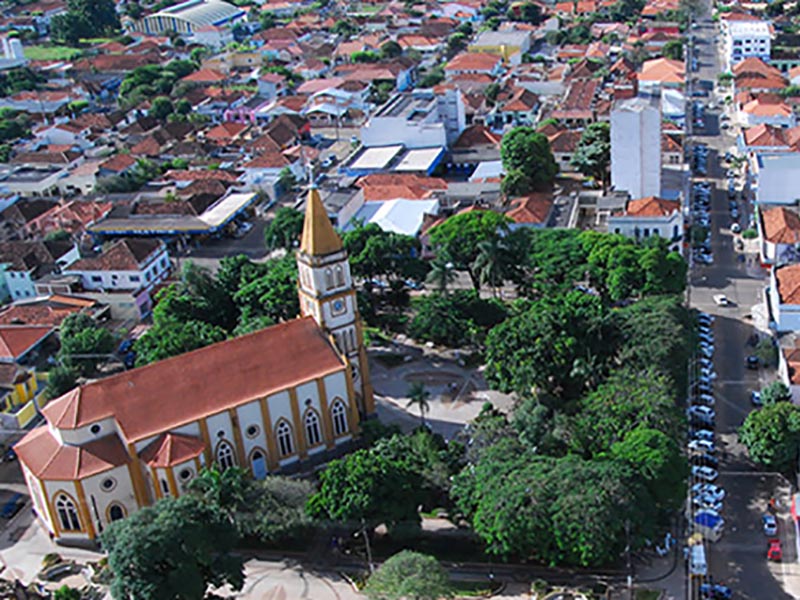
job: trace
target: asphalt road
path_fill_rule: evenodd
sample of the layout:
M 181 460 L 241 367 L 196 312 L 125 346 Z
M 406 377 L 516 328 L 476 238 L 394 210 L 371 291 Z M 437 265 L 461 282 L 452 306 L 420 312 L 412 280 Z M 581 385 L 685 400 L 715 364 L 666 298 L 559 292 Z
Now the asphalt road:
M 744 363 L 751 350 L 746 342 L 755 330 L 750 316 L 752 307 L 759 302 L 766 283 L 766 274 L 751 254 L 743 263 L 734 248 L 734 237 L 730 231 L 731 219 L 728 208 L 726 170 L 719 159 L 735 144 L 733 134 L 719 129 L 719 109 L 707 113 L 705 130 L 695 131 L 694 142 L 709 145 L 709 180 L 715 188 L 712 194 L 711 215 L 712 245 L 715 263 L 710 266 L 694 266 L 689 298 L 693 307 L 716 315 L 714 330 L 716 351 L 714 361 L 718 378 L 715 384 L 717 445 L 720 453 L 720 476 L 717 483 L 726 490 L 723 514 L 726 523 L 725 534 L 719 542 L 709 545 L 709 574 L 717 582 L 724 583 L 734 590 L 735 598 L 780 600 L 798 597 L 786 590 L 797 562 L 794 527 L 788 514 L 789 486 L 779 475 L 762 473 L 750 462 L 742 445 L 738 441 L 737 430 L 752 409 L 749 393 L 775 377 L 773 372 L 747 370 Z M 701 81 L 715 81 L 721 69 L 716 42 L 717 30 L 707 17 L 695 32 L 698 43 L 700 69 L 696 76 Z M 779 528 L 784 554 L 784 563 L 768 563 L 766 558 L 767 538 L 762 532 L 760 520 L 771 497 L 775 497 L 781 505 Z M 746 202 L 739 204 L 740 222 L 744 228 L 752 211 Z M 712 299 L 715 294 L 725 294 L 734 304 L 730 307 L 717 307 Z M 694 599 L 697 594 L 689 593 L 688 597 Z

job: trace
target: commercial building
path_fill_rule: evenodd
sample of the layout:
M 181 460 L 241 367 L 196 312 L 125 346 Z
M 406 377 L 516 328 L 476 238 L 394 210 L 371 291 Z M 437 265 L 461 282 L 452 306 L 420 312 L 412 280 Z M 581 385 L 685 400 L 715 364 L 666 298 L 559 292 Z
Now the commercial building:
M 634 98 L 617 103 L 611 113 L 611 183 L 616 190 L 628 192 L 632 198 L 642 198 L 661 195 L 661 113 L 658 105 L 644 98 Z
M 236 6 L 220 0 L 189 0 L 161 10 L 137 21 L 127 22 L 126 26 L 129 31 L 137 31 L 155 35 L 165 35 L 171 32 L 188 35 L 193 35 L 207 27 L 229 27 L 245 18 L 247 12 Z
M 738 62 L 749 57 L 757 57 L 767 62 L 770 58 L 772 33 L 770 24 L 766 21 L 731 21 L 726 23 L 723 30 L 724 54 L 729 69 Z

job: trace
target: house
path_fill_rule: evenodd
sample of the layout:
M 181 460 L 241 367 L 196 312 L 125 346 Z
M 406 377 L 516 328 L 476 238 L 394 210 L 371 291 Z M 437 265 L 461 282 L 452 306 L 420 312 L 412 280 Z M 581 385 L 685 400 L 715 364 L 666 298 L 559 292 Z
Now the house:
M 530 195 L 513 199 L 510 204 L 511 208 L 504 214 L 514 222 L 509 226 L 512 230 L 520 227 L 539 228 L 547 227 L 551 215 L 554 204 L 552 194 L 548 193 L 535 193 Z
M 446 64 L 444 68 L 445 72 L 448 77 L 467 74 L 483 74 L 495 77 L 499 76 L 503 71 L 503 61 L 502 57 L 496 54 L 473 52 L 466 52 L 457 55 Z
M 577 149 L 582 135 L 582 131 L 573 129 L 561 129 L 556 132 L 548 136 L 552 153 L 562 172 L 570 172 L 575 170 L 571 163 L 573 155 Z
M 772 319 L 771 327 L 779 332 L 800 331 L 800 264 L 790 264 L 781 266 L 774 266 L 770 273 L 770 283 L 766 293 L 769 303 L 769 313 Z
M 662 165 L 681 165 L 684 161 L 684 152 L 683 147 L 677 136 L 673 136 L 663 132 L 661 137 L 662 143 L 661 147 L 662 157 Z
M 88 139 L 91 131 L 88 126 L 81 127 L 68 123 L 59 123 L 51 125 L 45 125 L 35 130 L 34 134 L 36 139 L 37 143 L 44 145 L 60 145 L 85 149 L 90 147 L 94 144 Z
M 727 21 L 722 29 L 724 50 L 723 54 L 729 68 L 740 60 L 750 57 L 756 57 L 769 62 L 773 32 L 771 26 L 768 21 Z
M 775 207 L 760 210 L 758 223 L 761 245 L 760 251 L 762 264 L 783 264 L 798 261 L 798 244 L 800 244 L 800 217 L 797 212 L 786 207 Z
M 63 192 L 62 186 L 67 187 L 64 180 L 69 174 L 69 165 L 48 166 L 30 166 L 26 165 L 20 166 L 10 165 L 4 169 L 0 166 L 0 193 L 14 194 L 26 197 L 38 197 L 58 195 Z
M 531 32 L 523 30 L 510 30 L 498 31 L 486 30 L 479 33 L 473 42 L 468 45 L 469 52 L 493 55 L 499 55 L 504 61 L 519 64 L 521 60 L 521 56 L 529 51 L 531 46 Z
M 473 168 L 483 161 L 494 161 L 500 159 L 500 144 L 502 136 L 483 125 L 477 124 L 466 127 L 450 149 L 450 157 L 454 166 L 461 169 L 469 169 Z
M 518 126 L 523 125 L 531 126 L 535 123 L 540 104 L 538 96 L 524 88 L 520 87 L 514 89 L 510 96 L 499 101 L 495 109 L 494 116 L 494 125 L 501 128 L 506 125 Z
M 170 263 L 166 245 L 157 240 L 147 239 L 124 238 L 115 241 L 97 256 L 82 258 L 73 263 L 63 271 L 65 275 L 76 275 L 80 277 L 83 288 L 87 290 L 104 290 L 109 291 L 146 289 L 151 290 L 168 276 L 170 269 Z
M 298 284 L 302 317 L 142 367 L 80 385 L 43 408 L 46 424 L 29 432 L 15 447 L 37 517 L 58 544 L 92 543 L 105 526 L 163 498 L 180 496 L 205 465 L 225 469 L 240 465 L 260 480 L 270 473 L 307 470 L 342 451 L 357 435 L 359 422 L 375 412 L 352 279 L 345 251 L 324 209 L 317 189 L 312 189 L 306 202 L 306 213 L 298 258 Z M 220 386 L 220 373 L 238 373 Z
M 265 190 L 273 199 L 279 195 L 278 185 L 282 170 L 287 169 L 297 181 L 303 181 L 306 177 L 305 169 L 300 159 L 288 156 L 280 152 L 266 152 L 257 156 L 242 165 L 242 174 L 239 180 L 251 191 Z
M 79 258 L 78 247 L 71 242 L 49 241 L 15 241 L 0 243 L 0 296 L 6 299 L 16 300 L 36 296 L 35 283 L 38 279 L 54 272 L 58 272 L 74 262 Z
M 798 346 L 797 340 L 794 340 L 794 345 L 789 347 L 781 347 L 779 351 L 779 357 L 778 372 L 780 379 L 789 389 L 791 393 L 791 399 L 794 404 L 800 404 L 800 346 Z
M 750 165 L 751 188 L 755 188 L 755 199 L 759 204 L 794 205 L 800 196 L 795 180 L 796 175 L 800 170 L 800 153 L 789 152 L 770 154 L 757 154 Z
M 766 124 L 761 124 L 751 127 L 742 129 L 737 138 L 737 146 L 740 152 L 744 153 L 781 152 L 787 152 L 793 149 L 788 140 L 788 130 L 784 128 Z
M 618 234 L 639 240 L 652 236 L 658 236 L 674 242 L 680 240 L 683 233 L 683 218 L 679 201 L 668 200 L 653 196 L 644 198 L 631 200 L 627 202 L 624 210 L 612 213 L 608 218 L 608 232 Z
M 16 301 L 0 311 L 0 325 L 29 325 L 48 326 L 56 329 L 67 316 L 77 313 L 86 313 L 99 322 L 107 316 L 108 311 L 106 307 L 93 300 L 83 297 L 66 294 L 55 294 L 47 295 L 41 294 L 36 299 Z
M 681 89 L 685 81 L 685 67 L 684 62 L 665 58 L 664 57 L 645 61 L 642 65 L 641 70 L 637 75 L 639 90 L 642 94 L 649 95 L 660 95 L 661 88 L 672 88 Z
M 770 95 L 762 94 L 742 105 L 739 110 L 740 119 L 746 127 L 750 127 L 761 124 L 765 124 L 780 127 L 794 127 L 796 123 L 796 119 L 793 111 L 791 107 L 783 101 L 778 98 L 771 97 Z
M 13 363 L 0 363 L 0 428 L 18 430 L 26 427 L 39 415 L 38 411 L 45 402 L 41 398 L 37 398 L 42 390 L 44 381 L 40 383 L 40 379 L 35 370 L 23 367 Z

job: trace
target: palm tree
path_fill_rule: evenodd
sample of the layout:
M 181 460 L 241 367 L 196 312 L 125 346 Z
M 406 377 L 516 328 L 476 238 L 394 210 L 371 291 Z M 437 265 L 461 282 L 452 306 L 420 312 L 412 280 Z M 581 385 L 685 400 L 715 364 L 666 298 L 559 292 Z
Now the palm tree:
M 473 264 L 473 268 L 478 274 L 481 283 L 491 287 L 495 296 L 496 294 L 498 285 L 502 285 L 506 273 L 508 269 L 508 249 L 506 244 L 501 237 L 496 237 L 478 243 L 478 254 Z
M 426 390 L 425 385 L 421 382 L 413 382 L 410 387 L 408 394 L 409 400 L 407 404 L 407 409 L 415 405 L 419 407 L 422 427 L 425 427 L 425 413 L 429 411 L 430 407 L 428 400 L 430 393 Z
M 430 262 L 431 269 L 425 279 L 426 283 L 435 287 L 435 288 L 446 296 L 448 292 L 448 285 L 452 283 L 456 278 L 456 274 L 454 270 L 454 266 L 446 255 L 440 254 Z

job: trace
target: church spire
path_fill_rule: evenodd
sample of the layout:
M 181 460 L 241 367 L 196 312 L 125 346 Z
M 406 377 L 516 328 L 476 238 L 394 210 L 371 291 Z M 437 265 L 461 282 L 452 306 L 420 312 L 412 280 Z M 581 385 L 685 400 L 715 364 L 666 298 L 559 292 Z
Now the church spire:
M 304 253 L 311 256 L 323 256 L 342 250 L 342 242 L 339 236 L 335 231 L 321 200 L 318 189 L 312 184 L 307 197 L 305 217 L 301 240 L 300 250 Z

